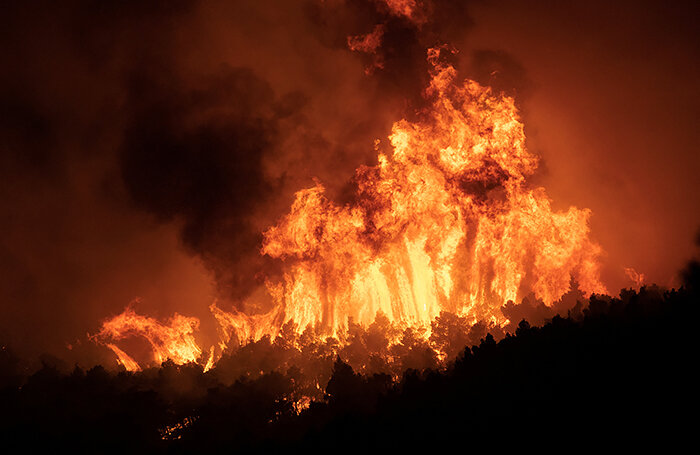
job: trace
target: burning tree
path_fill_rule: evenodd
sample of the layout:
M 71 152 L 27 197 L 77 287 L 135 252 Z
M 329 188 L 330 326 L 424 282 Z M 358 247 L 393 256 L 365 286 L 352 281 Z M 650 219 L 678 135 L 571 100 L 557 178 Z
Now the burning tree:
M 429 340 L 437 317 L 446 312 L 461 318 L 468 329 L 477 324 L 497 329 L 512 323 L 501 309 L 507 303 L 532 295 L 548 307 L 570 291 L 572 282 L 585 294 L 606 292 L 598 274 L 600 247 L 589 239 L 589 210 L 572 207 L 562 213 L 553 210 L 543 188 L 531 187 L 526 179 L 537 169 L 537 158 L 526 149 L 524 129 L 513 99 L 469 80 L 460 83 L 456 70 L 442 59 L 443 47 L 428 50 L 432 78 L 424 94 L 426 103 L 413 120 L 402 119 L 394 124 L 387 148 L 377 140 L 378 164 L 356 169 L 354 201 L 341 206 L 327 198 L 323 183 L 298 191 L 288 214 L 265 232 L 261 253 L 281 261 L 282 277 L 267 279 L 267 291 L 276 305 L 267 313 L 253 314 L 225 311 L 212 304 L 212 311 L 220 327 L 220 343 L 206 350 L 197 345 L 192 335 L 198 321 L 178 316 L 165 326 L 127 311 L 105 323 L 96 338 L 114 350 L 122 364 L 134 370 L 140 366 L 115 344 L 127 334 L 144 336 L 153 347 L 155 362 L 170 358 L 177 362 L 200 361 L 209 369 L 225 349 L 269 336 L 273 341 L 287 324 L 297 335 L 313 333 L 316 341 L 332 336 L 347 345 L 350 321 L 367 329 L 380 314 L 393 327 L 387 343 L 398 346 L 409 329 L 422 340 Z M 439 358 L 445 358 L 445 344 L 435 340 L 429 344 Z

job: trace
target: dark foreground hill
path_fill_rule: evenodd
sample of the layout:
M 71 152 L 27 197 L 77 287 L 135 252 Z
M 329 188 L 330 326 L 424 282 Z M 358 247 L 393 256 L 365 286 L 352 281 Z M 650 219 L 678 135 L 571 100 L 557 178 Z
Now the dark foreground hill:
M 334 453 L 413 453 L 419 451 L 468 452 L 485 449 L 492 453 L 509 449 L 572 452 L 587 446 L 598 451 L 656 446 L 668 452 L 691 440 L 696 431 L 697 377 L 693 367 L 697 359 L 695 346 L 700 284 L 700 264 L 692 263 L 686 270 L 684 287 L 669 291 L 651 287 L 639 291 L 623 290 L 618 298 L 592 296 L 581 311 L 555 317 L 539 328 L 522 321 L 515 333 L 497 342 L 488 334 L 477 347 L 466 348 L 446 370 L 407 370 L 398 382 L 387 375 L 360 376 L 338 358 L 323 401 L 314 402 L 298 416 L 295 407 L 294 372 L 264 374 L 255 380 L 240 380 L 228 385 L 210 383 L 200 369 L 165 364 L 162 368 L 138 374 L 109 373 L 100 367 L 63 374 L 48 365 L 25 379 L 17 373 L 16 360 L 5 350 L 0 357 L 0 437 L 7 452 L 28 453 L 63 451 L 70 453 Z

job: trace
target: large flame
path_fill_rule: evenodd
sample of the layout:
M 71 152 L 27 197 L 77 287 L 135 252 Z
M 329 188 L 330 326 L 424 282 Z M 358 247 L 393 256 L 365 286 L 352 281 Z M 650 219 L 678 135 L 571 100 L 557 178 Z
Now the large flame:
M 437 48 L 428 52 L 433 68 L 431 81 L 425 92 L 427 104 L 414 121 L 402 120 L 394 124 L 386 153 L 378 152 L 378 165 L 356 170 L 356 191 L 353 203 L 340 206 L 329 199 L 322 184 L 298 191 L 288 214 L 265 232 L 262 253 L 282 261 L 285 272 L 280 282 L 268 282 L 268 290 L 277 305 L 270 313 L 255 315 L 224 311 L 212 304 L 211 309 L 220 327 L 219 353 L 234 337 L 239 341 L 257 340 L 266 334 L 275 337 L 284 323 L 292 323 L 299 334 L 310 326 L 318 336 L 339 336 L 347 329 L 349 320 L 368 327 L 380 313 L 398 327 L 430 328 L 430 324 L 443 310 L 457 314 L 472 323 L 481 322 L 503 326 L 509 322 L 500 311 L 504 303 L 532 294 L 549 306 L 564 295 L 575 281 L 583 293 L 605 293 L 598 271 L 599 247 L 589 239 L 588 219 L 591 212 L 572 207 L 562 213 L 553 211 L 544 189 L 528 186 L 526 179 L 537 168 L 537 159 L 526 149 L 524 130 L 513 99 L 471 81 L 458 83 L 455 68 L 440 61 Z M 190 335 L 196 326 L 190 319 L 173 319 L 168 325 L 160 325 L 128 311 L 105 323 L 97 338 L 111 345 L 125 366 L 136 364 L 112 343 L 132 332 L 146 337 L 153 347 L 155 360 L 194 361 L 203 353 Z M 210 368 L 215 350 L 212 346 L 207 364 Z

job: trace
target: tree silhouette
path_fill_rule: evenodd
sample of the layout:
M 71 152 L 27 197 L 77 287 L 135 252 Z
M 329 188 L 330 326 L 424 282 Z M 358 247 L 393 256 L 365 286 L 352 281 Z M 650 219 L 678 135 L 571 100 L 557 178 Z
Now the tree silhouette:
M 42 358 L 41 367 L 30 374 L 8 347 L 0 351 L 0 436 L 6 449 L 19 446 L 24 453 L 64 449 L 81 453 L 177 453 L 234 451 L 245 452 L 384 450 L 447 450 L 456 442 L 474 450 L 482 446 L 491 449 L 527 443 L 542 448 L 568 447 L 576 441 L 647 441 L 653 437 L 664 437 L 667 450 L 693 432 L 685 416 L 693 411 L 689 398 L 696 388 L 692 373 L 700 283 L 700 264 L 692 261 L 683 272 L 684 284 L 679 290 L 667 290 L 654 286 L 622 290 L 618 297 L 594 295 L 575 306 L 568 301 L 565 314 L 553 314 L 541 325 L 525 319 L 510 322 L 511 333 L 496 333 L 486 324 L 470 325 L 454 314 L 442 313 L 433 324 L 430 338 L 410 328 L 399 333 L 381 313 L 367 329 L 353 324 L 343 347 L 335 339 L 316 339 L 311 327 L 299 336 L 290 326 L 276 341 L 263 340 L 229 351 L 214 369 L 206 373 L 196 364 L 177 365 L 170 361 L 142 372 L 110 371 L 98 366 L 85 370 L 77 366 L 71 368 L 48 356 Z M 441 365 L 435 350 L 453 359 Z

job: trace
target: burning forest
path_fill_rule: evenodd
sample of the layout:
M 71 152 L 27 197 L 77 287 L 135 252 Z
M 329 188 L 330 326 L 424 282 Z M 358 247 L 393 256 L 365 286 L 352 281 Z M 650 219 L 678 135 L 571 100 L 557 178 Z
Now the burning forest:
M 354 176 L 352 202 L 342 206 L 328 199 L 322 182 L 297 192 L 289 213 L 263 233 L 262 254 L 281 261 L 282 280 L 266 280 L 266 289 L 275 306 L 265 314 L 228 313 L 213 303 L 211 310 L 218 323 L 221 337 L 212 347 L 198 347 L 193 335 L 200 321 L 177 314 L 164 324 L 129 310 L 105 322 L 95 339 L 113 350 L 124 367 L 135 371 L 141 367 L 115 343 L 129 335 L 147 339 L 153 350 L 153 360 L 157 365 L 169 358 L 179 364 L 199 361 L 208 370 L 233 341 L 240 344 L 268 337 L 274 342 L 283 326 L 313 342 L 331 336 L 343 345 L 351 322 L 366 328 L 378 321 L 388 320 L 394 334 L 409 329 L 428 339 L 432 322 L 445 313 L 458 317 L 467 328 L 478 324 L 497 330 L 512 322 L 500 310 L 505 304 L 520 301 L 529 294 L 549 308 L 571 289 L 571 283 L 586 295 L 605 292 L 598 273 L 600 248 L 588 238 L 588 210 L 572 208 L 565 212 L 554 212 L 543 188 L 528 188 L 526 177 L 534 172 L 538 160 L 525 148 L 525 134 L 512 98 L 496 95 L 472 80 L 460 81 L 454 68 L 440 61 L 440 49 L 432 48 L 427 53 L 432 66 L 430 83 L 425 92 L 428 102 L 414 123 L 403 119 L 393 124 L 387 153 L 378 152 L 378 165 L 358 168 Z
M 507 448 L 531 439 L 571 445 L 585 431 L 592 442 L 635 432 L 682 438 L 690 431 L 680 418 L 691 390 L 688 367 L 698 296 L 698 253 L 697 129 L 685 124 L 697 119 L 697 35 L 684 5 L 523 6 L 511 1 L 472 3 L 432 0 L 305 1 L 280 3 L 193 1 L 144 3 L 77 1 L 62 8 L 43 1 L 5 5 L 2 57 L 16 72 L 2 77 L 0 132 L 5 177 L 0 265 L 3 269 L 0 391 L 5 404 L 1 435 L 31 451 L 63 446 L 90 453 L 238 451 L 253 452 L 351 450 L 411 450 L 450 447 L 466 434 L 479 448 L 499 439 Z M 646 36 L 644 49 L 626 38 L 631 32 Z M 656 82 L 640 102 L 640 85 Z M 672 122 L 659 112 L 674 111 Z

